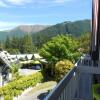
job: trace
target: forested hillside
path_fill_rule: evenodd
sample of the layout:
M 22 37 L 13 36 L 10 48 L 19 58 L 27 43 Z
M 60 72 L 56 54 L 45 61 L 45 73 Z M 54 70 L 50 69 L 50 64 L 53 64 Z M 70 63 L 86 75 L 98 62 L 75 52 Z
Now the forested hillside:
M 7 38 L 7 36 L 11 37 L 15 36 L 19 38 L 24 37 L 27 33 L 32 34 L 33 34 L 45 29 L 46 28 L 50 26 L 48 25 L 21 25 L 17 27 L 16 27 L 13 29 L 12 30 L 0 31 L 0 40 L 3 41 Z
M 90 24 L 90 20 L 79 20 L 81 21 L 70 22 L 70 21 L 57 24 L 47 28 L 37 33 L 37 34 L 48 35 L 50 37 L 54 36 L 58 34 L 63 34 L 61 33 L 66 34 L 72 34 L 74 36 L 79 36 L 83 33 L 90 32 L 91 25 Z
M 50 39 L 52 37 L 53 37 L 59 34 L 72 34 L 74 36 L 79 36 L 84 33 L 89 32 L 90 32 L 90 25 L 91 27 L 90 22 L 90 20 L 82 20 L 73 22 L 68 21 L 54 25 L 50 26 L 48 25 L 22 25 L 15 28 L 11 30 L 5 31 L 0 31 L 0 40 L 5 40 L 7 36 L 13 37 L 14 36 L 18 37 L 22 37 L 26 34 L 28 34 L 26 33 L 32 34 L 33 41 L 37 43 L 37 38 L 40 42 L 46 38 L 47 40 Z
M 55 36 L 59 35 L 60 34 L 65 34 L 63 35 L 68 34 L 69 34 L 76 37 L 79 37 L 85 33 L 89 33 L 88 32 L 90 33 L 91 27 L 90 28 L 91 24 L 90 26 L 90 20 L 80 20 L 82 21 L 69 22 L 65 22 L 54 25 L 43 30 L 39 32 L 37 32 L 37 33 L 32 35 L 33 39 L 33 42 L 37 45 L 39 46 L 40 45 L 47 42 L 48 40 Z

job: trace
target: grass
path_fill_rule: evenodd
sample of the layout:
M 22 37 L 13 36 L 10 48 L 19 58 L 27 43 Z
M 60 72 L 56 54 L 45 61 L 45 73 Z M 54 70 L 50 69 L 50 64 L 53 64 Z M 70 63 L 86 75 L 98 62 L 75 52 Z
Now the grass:
M 100 100 L 100 94 L 97 94 L 97 90 L 95 89 L 100 88 L 100 84 L 94 84 L 93 87 L 93 96 L 96 100 Z
M 48 81 L 50 82 L 46 82 L 39 84 L 26 94 L 29 95 L 31 95 L 36 92 L 43 89 L 51 90 L 53 86 L 55 86 L 57 83 L 54 81 Z

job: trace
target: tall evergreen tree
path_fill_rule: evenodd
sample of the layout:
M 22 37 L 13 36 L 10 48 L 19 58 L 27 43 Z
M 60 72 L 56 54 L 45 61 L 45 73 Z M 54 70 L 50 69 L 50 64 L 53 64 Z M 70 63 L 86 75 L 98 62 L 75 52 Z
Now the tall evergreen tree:
M 11 47 L 15 49 L 19 49 L 19 44 L 20 46 L 19 39 L 19 38 L 14 36 L 13 35 L 11 42 Z
M 4 43 L 0 41 L 0 49 L 4 49 Z
M 27 34 L 23 37 L 22 42 L 22 53 L 32 53 L 34 50 L 34 45 L 33 44 L 31 35 Z
M 8 35 L 5 42 L 5 46 L 6 50 L 7 48 L 11 48 L 11 40 Z

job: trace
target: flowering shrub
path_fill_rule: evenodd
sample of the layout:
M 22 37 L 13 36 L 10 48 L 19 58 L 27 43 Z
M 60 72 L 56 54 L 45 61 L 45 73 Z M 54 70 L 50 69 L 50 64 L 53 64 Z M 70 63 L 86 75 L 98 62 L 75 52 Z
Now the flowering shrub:
M 60 81 L 73 67 L 74 66 L 72 62 L 68 60 L 64 60 L 57 62 L 55 66 L 55 79 L 56 81 Z

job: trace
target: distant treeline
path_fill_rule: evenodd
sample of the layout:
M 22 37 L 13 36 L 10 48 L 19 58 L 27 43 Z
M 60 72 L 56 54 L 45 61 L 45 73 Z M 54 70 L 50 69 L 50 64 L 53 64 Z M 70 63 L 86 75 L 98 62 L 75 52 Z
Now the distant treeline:
M 24 36 L 20 38 L 15 36 L 11 37 L 7 36 L 6 40 L 4 42 L 0 42 L 0 47 L 6 50 L 10 53 L 12 54 L 25 53 L 30 53 L 37 52 L 41 49 L 39 48 L 42 48 L 43 44 L 45 44 L 53 38 L 51 37 L 47 37 L 44 35 L 40 35 L 36 38 L 35 36 L 34 38 L 30 35 L 32 34 L 28 34 L 24 35 Z M 88 33 L 84 34 L 82 36 L 78 37 L 73 37 L 79 40 L 78 41 L 81 43 L 81 47 L 85 49 L 85 51 L 88 51 L 89 49 L 89 46 L 88 46 L 90 42 L 90 34 Z M 65 36 L 69 36 L 67 35 L 69 34 L 65 35 Z M 88 47 L 88 48 L 84 48 L 87 47 Z M 55 35 L 54 37 L 56 37 Z
M 2 43 L 1 41 L 0 46 L 0 47 L 7 50 L 8 52 L 13 54 L 14 52 L 14 54 L 18 53 L 16 54 L 21 53 L 33 53 L 34 52 L 36 48 L 34 46 L 31 35 L 27 34 L 23 37 L 21 38 L 19 38 L 15 36 L 11 37 L 7 36 L 6 40 L 4 40 L 6 41 Z

